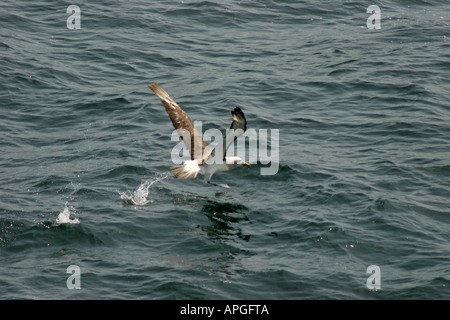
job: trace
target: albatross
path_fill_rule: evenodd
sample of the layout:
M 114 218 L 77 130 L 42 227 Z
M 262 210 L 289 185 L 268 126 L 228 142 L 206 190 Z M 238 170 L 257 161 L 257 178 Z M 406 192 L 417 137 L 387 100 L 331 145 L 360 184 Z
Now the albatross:
M 171 172 L 175 178 L 180 179 L 196 178 L 199 173 L 203 174 L 206 182 L 213 185 L 228 188 L 228 185 L 216 184 L 211 182 L 212 176 L 217 172 L 222 172 L 231 170 L 243 166 L 250 167 L 250 164 L 246 162 L 237 156 L 226 156 L 226 152 L 230 145 L 241 135 L 246 131 L 247 123 L 244 113 L 239 107 L 235 107 L 231 112 L 233 120 L 225 138 L 212 149 L 205 143 L 200 134 L 196 129 L 191 119 L 167 92 L 154 82 L 149 87 L 161 100 L 174 126 L 187 148 L 190 154 L 190 160 L 186 160 L 183 165 L 171 166 Z

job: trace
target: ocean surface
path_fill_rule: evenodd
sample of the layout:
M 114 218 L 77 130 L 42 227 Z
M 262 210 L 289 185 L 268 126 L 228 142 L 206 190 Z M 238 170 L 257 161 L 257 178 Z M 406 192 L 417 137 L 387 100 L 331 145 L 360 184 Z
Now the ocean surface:
M 444 0 L 378 1 L 128 1 L 1 1 L 0 12 L 0 299 L 450 299 L 450 3 Z M 230 185 L 229 189 L 206 184 L 202 177 L 182 181 L 171 176 L 173 150 L 181 142 L 172 138 L 174 128 L 160 100 L 147 88 L 153 81 L 161 85 L 195 121 L 201 122 L 203 131 L 229 128 L 232 119 L 230 111 L 238 105 L 245 113 L 252 136 L 243 136 L 244 148 L 236 150 L 253 159 L 252 166 L 214 175 L 213 182 Z M 256 140 L 258 144 L 257 156 L 249 147 Z M 366 10 L 371 5 L 379 6 L 379 13 Z M 271 174 L 261 174 L 269 167 L 276 171 Z M 70 5 L 77 5 L 80 10 L 68 10 Z

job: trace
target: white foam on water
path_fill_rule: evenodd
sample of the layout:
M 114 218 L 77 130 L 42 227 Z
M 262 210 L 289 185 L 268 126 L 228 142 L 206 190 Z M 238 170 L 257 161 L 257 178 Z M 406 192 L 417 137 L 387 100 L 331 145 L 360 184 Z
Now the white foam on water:
M 165 173 L 153 178 L 149 179 L 144 182 L 132 193 L 128 193 L 126 192 L 120 193 L 122 200 L 126 203 L 139 206 L 148 204 L 152 201 L 149 197 L 150 189 L 154 184 L 165 179 L 171 175 L 169 173 Z
M 75 212 L 75 209 L 71 206 L 69 207 L 66 202 L 64 209 L 58 216 L 54 224 L 56 226 L 62 225 L 65 224 L 79 224 L 80 222 L 81 221 L 77 218 L 72 219 L 71 216 L 71 214 Z

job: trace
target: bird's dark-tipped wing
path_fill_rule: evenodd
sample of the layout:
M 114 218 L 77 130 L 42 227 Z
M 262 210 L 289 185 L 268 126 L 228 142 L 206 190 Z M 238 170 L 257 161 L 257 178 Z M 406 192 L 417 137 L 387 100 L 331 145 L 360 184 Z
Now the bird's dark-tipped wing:
M 233 119 L 233 120 L 230 127 L 230 129 L 238 130 L 236 129 L 242 129 L 243 131 L 242 133 L 246 131 L 247 127 L 247 122 L 244 114 L 242 110 L 238 107 L 237 107 L 231 112 Z
M 166 91 L 161 88 L 157 83 L 152 83 L 149 87 L 161 100 L 172 122 L 174 127 L 180 135 L 191 155 L 191 160 L 197 160 L 201 164 L 203 161 L 203 153 L 210 154 L 209 148 L 202 138 L 200 133 L 195 128 L 191 119 L 181 108 Z
M 227 133 L 225 139 L 215 147 L 211 154 L 215 157 L 219 157 L 219 152 L 223 154 L 223 160 L 226 156 L 226 152 L 231 144 L 240 136 L 247 130 L 247 122 L 244 114 L 242 110 L 237 106 L 231 113 L 233 118 L 230 128 Z
M 247 130 L 247 122 L 244 114 L 242 110 L 238 107 L 237 107 L 231 112 L 233 119 L 230 128 L 226 136 L 224 148 L 224 158 L 225 160 L 226 153 L 230 145 L 240 136 Z

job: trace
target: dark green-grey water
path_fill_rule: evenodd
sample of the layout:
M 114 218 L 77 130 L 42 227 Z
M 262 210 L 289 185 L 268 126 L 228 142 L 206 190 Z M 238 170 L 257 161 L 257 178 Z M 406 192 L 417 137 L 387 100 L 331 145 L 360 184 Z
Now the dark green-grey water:
M 411 1 L 121 1 L 1 1 L 0 14 L 0 299 L 450 299 L 449 217 L 450 183 L 450 80 L 450 2 L 415 0 Z M 194 120 L 202 121 L 204 128 L 228 128 L 233 107 L 240 106 L 246 114 L 249 130 L 279 130 L 278 171 L 273 175 L 261 175 L 262 163 L 213 176 L 216 182 L 229 184 L 230 190 L 207 185 L 201 180 L 177 180 L 170 176 L 173 127 L 163 106 L 147 86 L 154 80 L 167 90 Z M 368 5 L 380 6 L 380 29 L 368 29 Z M 80 29 L 68 28 L 68 5 L 80 6 Z M 369 265 L 379 266 L 380 289 L 371 289 L 367 283 Z M 81 289 L 69 289 L 67 268 L 78 265 Z M 132 195 L 142 200 L 138 206 L 129 201 Z

